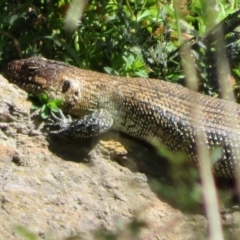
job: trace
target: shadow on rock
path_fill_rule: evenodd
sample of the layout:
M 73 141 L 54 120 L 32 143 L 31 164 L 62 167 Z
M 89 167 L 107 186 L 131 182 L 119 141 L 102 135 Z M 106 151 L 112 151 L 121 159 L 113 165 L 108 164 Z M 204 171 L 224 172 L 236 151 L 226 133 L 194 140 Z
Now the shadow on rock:
M 82 140 L 76 139 L 68 139 L 56 136 L 48 139 L 49 145 L 49 150 L 61 158 L 66 161 L 70 161 L 87 163 L 91 163 L 91 152 L 96 150 L 96 156 L 102 158 L 110 159 L 129 169 L 133 172 L 139 172 L 144 173 L 147 177 L 149 185 L 153 192 L 155 192 L 161 200 L 166 202 L 175 208 L 187 213 L 197 213 L 204 214 L 203 202 L 201 192 L 201 185 L 197 168 L 187 162 L 185 162 L 180 165 L 170 164 L 168 160 L 160 156 L 152 146 L 125 135 L 114 132 L 108 132 L 97 138 L 87 139 Z M 117 151 L 117 147 L 122 146 L 125 151 Z

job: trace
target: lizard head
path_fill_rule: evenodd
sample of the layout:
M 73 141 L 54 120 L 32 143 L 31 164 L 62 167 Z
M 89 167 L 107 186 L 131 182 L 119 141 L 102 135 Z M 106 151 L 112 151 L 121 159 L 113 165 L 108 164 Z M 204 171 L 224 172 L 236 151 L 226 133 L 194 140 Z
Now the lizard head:
M 13 61 L 8 64 L 4 73 L 5 77 L 11 82 L 17 85 L 24 90 L 30 93 L 37 95 L 42 92 L 49 94 L 50 89 L 56 88 L 56 86 L 61 86 L 61 78 L 57 76 L 59 75 L 60 71 L 64 70 L 63 68 L 69 67 L 68 65 L 63 63 L 54 61 L 39 57 L 32 57 L 32 58 L 17 60 Z
M 4 75 L 9 81 L 15 84 L 27 92 L 37 96 L 44 91 L 51 99 L 62 99 L 66 104 L 66 108 L 72 109 L 77 108 L 85 109 L 86 108 L 85 104 L 92 102 L 93 107 L 97 105 L 97 101 L 98 100 L 94 101 L 90 93 L 85 86 L 92 86 L 88 82 L 92 79 L 88 71 L 74 67 L 64 63 L 39 57 L 32 57 L 32 58 L 17 60 L 10 62 L 7 66 Z

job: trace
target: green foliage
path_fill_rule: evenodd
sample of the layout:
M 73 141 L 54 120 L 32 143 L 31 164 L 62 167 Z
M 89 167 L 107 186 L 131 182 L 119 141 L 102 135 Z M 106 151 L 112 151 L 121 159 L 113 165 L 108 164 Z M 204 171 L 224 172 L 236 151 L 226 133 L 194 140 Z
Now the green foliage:
M 147 74 L 146 66 L 143 60 L 143 59 L 140 58 L 140 55 L 138 55 L 130 54 L 128 57 L 122 56 L 124 64 L 123 62 L 123 64 L 119 69 L 118 71 L 111 67 L 104 67 L 104 70 L 108 73 L 114 75 L 136 76 L 141 77 L 148 77 L 148 72 Z
M 40 109 L 40 116 L 41 114 L 42 119 L 47 119 L 51 113 L 51 112 L 55 113 L 59 113 L 60 109 L 60 107 L 63 103 L 63 100 L 59 99 L 49 99 L 49 98 L 45 93 L 41 93 L 38 98 L 36 102 L 36 100 L 31 94 L 30 97 L 35 99 L 35 101 L 33 101 L 33 106 L 31 107 L 31 111 L 34 111 Z
M 0 19 L 1 42 L 0 47 L 0 59 L 3 64 L 13 59 L 24 58 L 34 55 L 42 55 L 47 58 L 59 60 L 81 67 L 113 74 L 127 76 L 156 77 L 176 82 L 182 79 L 183 73 L 178 61 L 172 68 L 168 63 L 168 55 L 182 43 L 181 33 L 196 37 L 205 33 L 209 28 L 207 23 L 219 21 L 235 10 L 238 4 L 236 0 L 229 3 L 223 0 L 218 0 L 215 8 L 210 9 L 218 14 L 212 14 L 215 19 L 208 19 L 204 1 L 195 0 L 185 1 L 185 5 L 175 4 L 157 0 L 143 0 L 139 1 L 133 0 L 120 1 L 112 0 L 93 0 L 87 3 L 83 13 L 76 14 L 76 11 L 69 14 L 71 24 L 76 26 L 71 27 L 65 18 L 70 0 L 49 1 L 45 0 L 40 1 L 32 0 L 27 1 L 17 0 L 1 2 Z M 82 15 L 81 19 L 76 18 Z
M 237 65 L 236 68 L 233 69 L 234 73 L 240 78 L 240 65 Z

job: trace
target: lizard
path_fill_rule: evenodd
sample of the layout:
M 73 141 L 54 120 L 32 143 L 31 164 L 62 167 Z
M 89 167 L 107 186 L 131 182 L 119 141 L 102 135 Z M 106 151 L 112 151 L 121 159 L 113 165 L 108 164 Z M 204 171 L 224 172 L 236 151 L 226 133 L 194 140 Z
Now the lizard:
M 59 119 L 54 125 L 59 128 L 55 133 L 82 138 L 93 137 L 112 129 L 122 132 L 151 144 L 156 139 L 173 152 L 183 152 L 189 160 L 198 165 L 197 144 L 205 144 L 210 150 L 220 149 L 219 157 L 213 161 L 213 168 L 215 175 L 223 177 L 233 177 L 235 173 L 235 167 L 240 165 L 240 104 L 204 95 L 188 89 L 177 84 L 157 79 L 130 77 L 113 76 L 103 73 L 78 68 L 58 61 L 50 60 L 40 57 L 31 58 L 12 61 L 7 66 L 4 74 L 8 80 L 28 92 L 37 96 L 44 91 L 51 98 L 63 99 L 64 103 L 62 107 L 63 112 L 74 116 L 77 119 Z M 204 142 L 197 142 L 198 133 L 204 133 Z M 201 113 L 196 116 L 196 109 Z

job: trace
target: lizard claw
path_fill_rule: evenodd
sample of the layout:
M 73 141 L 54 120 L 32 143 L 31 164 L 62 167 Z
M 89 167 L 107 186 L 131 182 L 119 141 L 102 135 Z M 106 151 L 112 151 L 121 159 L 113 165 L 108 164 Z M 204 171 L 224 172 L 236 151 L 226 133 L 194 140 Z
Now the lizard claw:
M 61 135 L 73 137 L 78 138 L 86 138 L 95 137 L 107 131 L 112 126 L 113 122 L 112 116 L 111 115 L 107 110 L 101 109 L 100 110 L 96 110 L 92 113 L 87 115 L 80 119 L 72 119 L 70 116 L 66 117 L 64 115 L 61 111 L 60 116 L 60 118 L 52 114 L 54 122 L 45 124 L 45 127 L 50 127 L 50 134 L 57 135 Z

